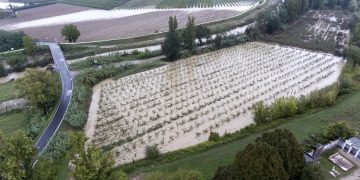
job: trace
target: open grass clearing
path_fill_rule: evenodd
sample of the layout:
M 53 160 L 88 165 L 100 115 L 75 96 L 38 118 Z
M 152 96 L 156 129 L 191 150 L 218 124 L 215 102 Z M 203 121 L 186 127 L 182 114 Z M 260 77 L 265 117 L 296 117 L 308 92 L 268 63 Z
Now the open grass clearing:
M 18 130 L 22 131 L 26 131 L 27 126 L 28 124 L 27 119 L 29 115 L 27 111 L 16 111 L 12 112 L 3 114 L 0 115 L 0 131 L 6 134 L 10 134 Z
M 15 83 L 13 82 L 7 82 L 9 83 L 0 84 L 0 102 L 13 99 L 17 98 L 18 92 L 15 88 Z

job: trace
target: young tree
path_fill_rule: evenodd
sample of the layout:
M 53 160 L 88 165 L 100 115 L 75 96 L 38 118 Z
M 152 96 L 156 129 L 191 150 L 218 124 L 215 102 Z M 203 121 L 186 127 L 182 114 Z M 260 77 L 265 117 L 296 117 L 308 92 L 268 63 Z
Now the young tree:
M 289 130 L 283 129 L 276 129 L 275 131 L 271 132 L 263 133 L 261 137 L 259 137 L 256 141 L 257 143 L 262 142 L 266 143 L 275 148 L 283 161 L 283 166 L 288 175 L 290 179 L 295 179 L 299 177 L 300 177 L 302 170 L 303 169 L 305 164 L 303 156 L 304 152 L 303 148 L 302 147 L 297 141 L 295 137 Z
M 331 140 L 337 139 L 338 138 L 347 139 L 355 135 L 355 132 L 351 127 L 346 121 L 342 121 L 338 122 L 329 124 L 327 128 L 324 130 L 323 135 L 326 139 Z
M 79 30 L 78 29 L 76 25 L 72 24 L 68 24 L 66 25 L 65 25 L 61 31 L 62 36 L 64 36 L 66 40 L 68 40 L 70 42 L 76 42 L 80 35 L 81 35 Z
M 357 0 L 351 0 L 349 4 L 349 10 L 354 12 L 355 11 L 358 9 L 358 4 Z
M 263 101 L 262 101 L 255 103 L 253 106 L 253 108 L 254 120 L 256 124 L 263 124 L 269 122 L 271 120 L 271 116 L 269 107 L 266 106 Z
M 0 63 L 0 77 L 8 76 L 7 75 L 7 71 L 4 66 L 3 63 Z
M 15 56 L 11 58 L 10 57 L 7 61 L 7 64 L 17 72 L 20 72 L 24 70 L 25 69 L 25 65 L 27 61 L 25 57 L 19 57 Z
M 31 179 L 34 180 L 48 180 L 54 178 L 56 174 L 56 169 L 54 163 L 44 158 L 39 158 L 37 162 L 33 168 L 33 171 Z
M 71 158 L 72 162 L 75 166 L 75 170 L 72 174 L 74 178 L 79 180 L 84 179 L 108 179 L 111 175 L 111 171 L 115 163 L 113 155 L 111 152 L 104 152 L 100 149 L 93 145 L 86 148 L 85 147 L 86 138 L 84 134 L 80 132 L 75 132 L 77 133 L 72 134 L 70 142 L 71 146 Z
M 166 35 L 165 39 L 161 47 L 163 52 L 167 58 L 167 59 L 172 60 L 174 60 L 180 57 L 181 45 L 179 35 L 177 31 L 178 24 L 177 21 L 176 16 L 172 17 L 171 15 L 169 18 L 169 30 Z
M 37 45 L 35 41 L 29 36 L 24 36 L 23 39 L 23 44 L 25 53 L 30 56 L 34 58 L 35 58 L 36 53 L 37 49 Z
M 206 39 L 207 40 L 211 38 L 211 33 L 210 29 L 202 25 L 200 25 L 196 27 L 196 37 L 198 40 L 200 45 L 204 44 L 203 43 L 203 39 Z
M 222 48 L 223 44 L 223 39 L 221 35 L 216 35 L 216 36 L 214 40 L 214 45 L 215 49 L 219 49 Z
M 193 52 L 195 49 L 196 45 L 195 41 L 196 37 L 196 33 L 195 18 L 189 16 L 188 19 L 188 23 L 187 21 L 186 27 L 183 33 L 182 37 L 184 45 L 184 49 L 189 50 L 191 52 Z
M 15 81 L 16 88 L 19 89 L 21 94 L 33 104 L 40 108 L 44 113 L 50 112 L 51 108 L 56 102 L 59 98 L 61 94 L 61 90 L 60 81 L 58 77 L 54 73 L 47 71 L 32 69 L 26 69 L 24 78 L 20 78 Z

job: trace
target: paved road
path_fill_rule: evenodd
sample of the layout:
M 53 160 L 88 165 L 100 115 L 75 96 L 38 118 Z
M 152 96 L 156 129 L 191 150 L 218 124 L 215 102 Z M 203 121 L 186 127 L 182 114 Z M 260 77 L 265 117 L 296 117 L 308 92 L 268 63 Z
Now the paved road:
M 38 151 L 38 154 L 41 155 L 44 151 L 51 140 L 56 133 L 60 126 L 71 100 L 72 92 L 73 88 L 72 77 L 71 73 L 68 68 L 63 54 L 58 44 L 54 43 L 39 43 L 43 45 L 48 45 L 51 51 L 52 56 L 54 60 L 56 67 L 59 72 L 61 76 L 62 86 L 62 93 L 60 102 L 57 108 L 53 118 L 46 129 L 38 140 L 35 145 Z

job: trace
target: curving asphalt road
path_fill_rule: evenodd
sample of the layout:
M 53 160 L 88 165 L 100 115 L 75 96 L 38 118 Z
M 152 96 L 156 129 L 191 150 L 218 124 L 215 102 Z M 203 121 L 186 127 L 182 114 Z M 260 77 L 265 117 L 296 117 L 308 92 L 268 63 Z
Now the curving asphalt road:
M 71 73 L 68 68 L 62 51 L 59 45 L 55 43 L 40 43 L 40 44 L 49 46 L 56 67 L 60 74 L 62 83 L 62 93 L 61 98 L 53 118 L 46 129 L 43 133 L 38 140 L 35 145 L 38 151 L 38 154 L 41 155 L 44 151 L 51 140 L 56 133 L 60 126 L 71 100 L 73 87 L 73 78 Z

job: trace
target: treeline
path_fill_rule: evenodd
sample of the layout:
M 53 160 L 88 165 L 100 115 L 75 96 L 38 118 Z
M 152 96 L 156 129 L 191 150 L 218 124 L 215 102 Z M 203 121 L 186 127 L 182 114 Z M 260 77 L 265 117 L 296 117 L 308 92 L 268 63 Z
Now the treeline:
M 26 35 L 22 32 L 9 32 L 2 30 L 0 30 L 0 52 L 8 51 L 12 49 L 19 49 L 23 48 L 23 37 Z
M 319 180 L 324 179 L 321 168 L 314 164 L 305 164 L 304 157 L 304 151 L 301 145 L 297 141 L 294 135 L 289 130 L 283 129 L 278 129 L 272 132 L 263 133 L 262 136 L 256 139 L 256 143 L 247 145 L 245 149 L 241 151 L 237 154 L 233 163 L 228 166 L 219 167 L 213 179 L 216 180 L 229 180 L 252 179 L 276 179 L 280 180 L 282 179 Z
M 247 27 L 246 33 L 250 39 L 256 40 L 257 39 L 265 34 L 271 34 L 278 30 L 282 30 L 286 28 L 288 24 L 293 22 L 310 9 L 332 9 L 338 6 L 342 7 L 343 9 L 347 9 L 355 12 L 358 8 L 358 2 L 355 0 L 328 0 L 326 3 L 325 0 L 285 0 L 284 3 L 280 3 L 279 5 L 274 5 L 270 7 L 265 11 L 260 13 L 259 14 L 256 19 L 256 23 L 251 26 Z
M 294 97 L 287 98 L 281 97 L 283 98 L 278 99 L 273 103 L 271 105 L 267 105 L 262 101 L 255 103 L 253 106 L 254 121 L 258 124 L 262 124 L 269 123 L 274 120 L 290 117 L 294 115 L 303 113 L 308 110 L 317 108 L 330 106 L 335 105 L 337 97 L 339 93 L 339 85 L 337 84 L 319 91 L 312 92 L 309 96 L 303 96 L 298 99 Z

